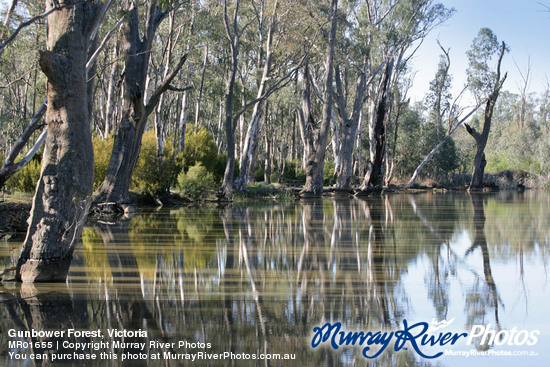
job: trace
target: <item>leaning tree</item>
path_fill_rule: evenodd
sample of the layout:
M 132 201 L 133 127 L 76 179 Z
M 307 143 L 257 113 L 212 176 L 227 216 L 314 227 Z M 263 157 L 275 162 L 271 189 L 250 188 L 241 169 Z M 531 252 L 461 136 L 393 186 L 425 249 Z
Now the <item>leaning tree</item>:
M 16 278 L 24 282 L 51 281 L 65 281 L 74 249 L 78 240 L 90 206 L 93 181 L 93 149 L 91 140 L 86 67 L 89 38 L 100 13 L 97 3 L 72 0 L 60 1 L 56 3 L 46 0 L 46 11 L 56 7 L 60 8 L 48 14 L 47 50 L 40 51 L 39 64 L 41 69 L 48 78 L 46 120 L 48 130 L 43 157 L 41 173 L 33 201 L 28 230 L 23 249 L 17 264 Z

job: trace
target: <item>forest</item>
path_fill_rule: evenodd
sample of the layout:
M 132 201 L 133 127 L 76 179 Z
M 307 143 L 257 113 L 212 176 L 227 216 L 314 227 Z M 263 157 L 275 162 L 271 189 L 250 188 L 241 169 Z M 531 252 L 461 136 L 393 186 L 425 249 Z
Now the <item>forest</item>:
M 459 94 L 453 94 L 450 66 L 454 59 L 450 46 L 439 42 L 438 64 L 422 102 L 412 102 L 409 93 L 416 73 L 411 61 L 427 36 L 453 16 L 455 10 L 433 0 L 308 1 L 302 0 L 253 0 L 183 1 L 168 0 L 44 1 L 12 0 L 4 3 L 4 16 L 0 31 L 0 159 L 0 185 L 9 192 L 35 192 L 28 233 L 17 270 L 19 280 L 48 280 L 62 278 L 83 226 L 91 206 L 129 203 L 132 191 L 152 197 L 169 192 L 196 198 L 214 191 L 219 200 L 228 201 L 255 188 L 299 187 L 301 197 L 318 196 L 326 189 L 358 194 L 384 187 L 458 187 L 481 190 L 488 185 L 497 185 L 495 177 L 513 177 L 513 185 L 547 187 L 550 174 L 549 80 L 543 93 L 530 92 L 530 65 L 518 65 L 524 83 L 505 87 L 508 72 L 501 67 L 511 48 L 489 28 L 481 28 L 468 49 L 467 83 Z M 41 266 L 43 257 L 60 263 L 59 269 Z

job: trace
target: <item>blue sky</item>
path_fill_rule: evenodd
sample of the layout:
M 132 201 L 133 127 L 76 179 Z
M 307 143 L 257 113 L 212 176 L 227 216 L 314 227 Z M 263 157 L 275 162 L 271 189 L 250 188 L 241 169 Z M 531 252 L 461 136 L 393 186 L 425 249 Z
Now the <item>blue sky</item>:
M 524 71 L 527 67 L 529 56 L 531 60 L 531 75 L 530 92 L 541 92 L 544 88 L 544 82 L 547 75 L 550 79 L 550 13 L 541 3 L 550 6 L 550 0 L 482 0 L 440 0 L 445 6 L 455 8 L 456 12 L 449 20 L 434 30 L 426 39 L 414 58 L 414 67 L 417 72 L 410 94 L 413 100 L 421 100 L 428 89 L 428 83 L 434 76 L 441 51 L 437 45 L 437 38 L 446 49 L 450 47 L 451 65 L 451 73 L 453 77 L 453 92 L 458 93 L 464 85 L 467 62 L 466 52 L 469 48 L 473 39 L 477 34 L 480 28 L 485 27 L 492 29 L 499 39 L 504 41 L 510 46 L 510 52 L 504 57 L 502 69 L 508 72 L 508 77 L 503 89 L 518 93 L 518 84 L 522 80 L 515 63 Z

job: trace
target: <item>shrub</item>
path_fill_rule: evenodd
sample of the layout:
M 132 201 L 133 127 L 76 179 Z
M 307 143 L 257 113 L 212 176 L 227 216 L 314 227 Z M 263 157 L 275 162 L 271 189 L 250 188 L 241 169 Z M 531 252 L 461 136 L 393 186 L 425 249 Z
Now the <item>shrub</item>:
M 198 163 L 200 163 L 210 171 L 213 171 L 216 161 L 218 157 L 217 148 L 214 140 L 212 134 L 202 127 L 197 130 L 188 133 L 185 140 L 185 145 L 182 152 L 179 155 L 183 170 L 187 171 L 191 167 Z
M 112 151 L 114 139 L 111 135 L 105 139 L 102 139 L 98 137 L 93 138 L 92 142 L 94 151 L 94 190 L 98 189 L 104 180 Z
M 256 165 L 254 176 L 254 181 L 256 182 L 260 182 L 264 181 L 265 166 L 261 160 L 258 160 L 257 164 Z
M 203 127 L 197 129 L 193 129 L 186 134 L 185 145 L 182 152 L 177 154 L 175 171 L 178 172 L 186 172 L 195 164 L 200 163 L 206 168 L 208 172 L 212 172 L 216 181 L 219 182 L 222 180 L 224 174 L 226 159 L 225 155 L 218 154 L 216 143 L 211 133 Z
M 41 154 L 37 153 L 31 161 L 27 165 L 17 172 L 6 182 L 6 186 L 9 190 L 13 191 L 17 191 L 31 193 L 35 191 L 36 185 L 40 177 L 41 165 Z
M 334 161 L 325 161 L 325 163 L 323 169 L 323 185 L 328 186 L 334 185 L 336 182 L 334 173 L 335 171 L 335 165 Z
M 282 175 L 282 183 L 300 184 L 304 184 L 306 179 L 305 171 L 299 167 L 299 160 L 287 160 L 286 162 L 284 171 Z M 272 173 L 271 178 L 272 182 L 277 182 L 278 177 L 277 176 L 277 169 L 278 168 L 274 167 L 274 177 Z
M 169 181 L 174 169 L 172 157 L 172 147 L 171 143 L 167 142 L 164 147 L 162 160 L 160 162 L 157 155 L 156 139 L 154 131 L 150 130 L 145 132 L 143 136 L 141 149 L 132 178 L 131 188 L 132 188 L 144 194 L 152 195 L 165 190 L 168 186 Z
M 550 157 L 550 137 L 546 136 L 546 139 L 542 140 L 538 147 L 537 152 L 537 157 L 540 164 L 540 173 L 546 176 L 550 177 L 550 159 L 547 158 Z
M 189 196 L 194 197 L 198 196 L 205 191 L 216 187 L 216 183 L 212 173 L 207 171 L 206 167 L 199 163 L 189 168 L 189 170 L 185 173 L 183 170 L 178 176 L 178 185 L 182 191 L 183 194 Z

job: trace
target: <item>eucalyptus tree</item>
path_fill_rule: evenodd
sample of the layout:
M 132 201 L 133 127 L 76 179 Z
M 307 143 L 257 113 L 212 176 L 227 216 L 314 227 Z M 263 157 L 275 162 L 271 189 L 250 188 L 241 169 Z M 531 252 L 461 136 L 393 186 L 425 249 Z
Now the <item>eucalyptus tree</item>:
M 308 111 L 307 115 L 300 119 L 301 124 L 307 146 L 305 149 L 307 156 L 307 161 L 305 169 L 306 177 L 306 181 L 301 193 L 306 196 L 322 194 L 323 188 L 323 171 L 325 162 L 326 148 L 332 115 L 333 93 L 333 80 L 334 60 L 338 14 L 338 0 L 331 0 L 330 5 L 327 22 L 330 26 L 325 33 L 327 41 L 324 68 L 322 99 L 322 117 L 318 127 L 311 115 L 311 109 L 309 105 L 309 96 L 305 96 L 304 100 Z M 309 73 L 306 71 L 305 79 L 309 79 Z M 303 94 L 309 94 L 306 89 Z
M 25 82 L 24 95 L 16 100 L 24 100 L 23 104 L 14 106 L 12 121 L 27 121 L 29 110 L 33 115 L 29 124 L 25 127 L 11 147 L 0 169 L 0 187 L 2 187 L 11 176 L 28 164 L 41 147 L 46 138 L 47 128 L 44 128 L 35 141 L 33 146 L 29 148 L 25 156 L 16 162 L 16 160 L 36 132 L 48 124 L 41 123 L 46 111 L 46 100 L 37 108 L 38 95 L 42 94 L 41 89 L 45 89 L 42 82 L 38 77 L 37 72 L 38 67 L 25 65 L 23 68 L 29 68 L 28 79 L 21 77 Z M 99 28 L 114 0 L 108 0 L 100 9 L 100 13 L 95 17 L 94 22 L 88 36 L 90 44 L 86 66 L 86 70 L 90 75 L 88 79 L 88 108 L 91 112 L 94 73 L 91 72 L 97 58 L 117 28 L 118 24 L 106 34 L 98 46 L 96 42 Z M 38 16 L 21 24 L 29 24 L 50 14 L 73 4 L 56 4 L 55 6 Z M 27 56 L 30 51 L 40 46 L 40 32 L 30 38 L 36 37 L 36 41 L 29 49 L 19 47 L 15 48 Z M 13 65 L 21 64 L 20 57 L 13 51 Z M 17 85 L 17 80 L 7 84 L 9 85 Z M 31 74 L 34 68 L 34 76 L 31 82 Z M 31 57 L 31 63 L 35 64 L 35 59 Z M 28 89 L 30 85 L 34 85 L 32 91 Z M 32 99 L 27 98 L 32 93 Z M 35 65 L 39 64 L 37 58 Z M 27 11 L 36 9 L 28 8 Z
M 433 150 L 427 155 L 416 169 L 408 183 L 409 188 L 413 186 L 419 174 L 423 168 L 433 156 L 443 145 L 454 131 L 451 125 L 456 111 L 455 105 L 452 101 L 452 95 L 450 91 L 451 85 L 452 77 L 449 71 L 451 63 L 450 53 L 450 49 L 446 49 L 437 41 L 442 52 L 434 78 L 430 83 L 428 94 L 426 98 L 426 102 L 429 113 L 429 118 L 435 126 L 436 133 L 436 137 L 439 142 Z M 444 128 L 444 121 L 446 117 L 449 122 L 447 132 L 443 138 L 441 138 Z
M 501 89 L 507 77 L 507 73 L 501 76 L 501 65 L 503 57 L 508 48 L 505 42 L 499 42 L 495 34 L 489 28 L 482 28 L 474 39 L 472 43 L 471 47 L 467 53 L 469 63 L 467 71 L 468 83 L 474 95 L 478 101 L 486 100 L 485 105 L 483 125 L 481 134 L 472 126 L 465 124 L 468 133 L 474 138 L 476 145 L 476 153 L 474 159 L 474 165 L 472 177 L 470 184 L 470 190 L 477 190 L 483 188 L 484 172 L 487 162 L 485 158 L 485 151 L 491 127 L 494 108 Z M 497 61 L 496 68 L 493 70 L 489 63 L 493 60 L 497 56 Z
M 374 70 L 370 57 L 370 49 L 372 45 L 369 38 L 368 26 L 363 23 L 365 17 L 359 17 L 355 15 L 346 23 L 347 28 L 339 31 L 338 36 L 342 39 L 337 42 L 336 60 L 334 68 L 335 86 L 334 96 L 336 104 L 336 114 L 340 122 L 339 129 L 333 118 L 333 149 L 336 161 L 335 165 L 336 185 L 338 189 L 348 190 L 352 188 L 353 166 L 353 150 L 362 117 L 363 107 L 367 97 L 367 88 L 383 65 Z M 351 6 L 352 14 L 357 14 L 356 4 L 351 2 L 347 6 Z M 355 78 L 355 87 L 352 91 L 349 80 Z M 358 9 L 365 12 L 365 7 Z
M 229 42 L 230 59 L 228 72 L 225 77 L 225 86 L 224 97 L 225 101 L 224 128 L 225 132 L 227 160 L 220 195 L 230 199 L 235 188 L 241 191 L 246 189 L 249 177 L 253 170 L 259 134 L 259 125 L 265 102 L 273 93 L 287 85 L 305 59 L 308 51 L 301 51 L 294 55 L 276 46 L 282 47 L 281 36 L 288 34 L 289 30 L 281 27 L 278 20 L 281 16 L 278 12 L 280 2 L 269 3 L 262 0 L 258 3 L 251 1 L 248 8 L 242 7 L 241 0 L 235 0 L 231 6 L 224 0 L 223 13 L 226 37 Z M 235 182 L 234 177 L 236 151 L 235 146 L 235 132 L 240 119 L 242 142 L 241 156 L 242 160 L 241 165 L 242 173 Z M 242 54 L 244 41 L 251 42 L 259 41 L 259 49 L 257 53 L 252 52 L 257 58 L 257 67 L 249 66 L 251 53 Z M 239 109 L 235 109 L 235 90 L 238 85 L 237 80 L 239 74 L 241 81 L 241 104 Z M 254 71 L 262 76 L 257 81 L 257 88 L 248 88 L 248 75 Z M 253 106 L 253 112 L 247 129 L 244 125 L 245 113 Z M 258 33 L 246 32 L 253 23 L 258 23 Z M 256 97 L 246 97 L 250 90 L 255 90 Z M 286 9 L 285 16 L 292 12 L 294 5 Z M 266 22 L 265 12 L 269 10 L 271 15 Z M 276 50 L 279 57 L 273 57 Z
M 18 261 L 16 278 L 24 282 L 47 281 L 65 281 L 73 252 L 79 237 L 91 203 L 93 176 L 93 150 L 91 142 L 86 67 L 89 40 L 101 8 L 96 3 L 67 0 L 62 2 L 62 8 L 48 14 L 47 50 L 40 51 L 39 66 L 48 79 L 46 120 L 49 132 L 46 140 L 41 173 L 33 201 L 28 231 L 20 257 Z M 55 6 L 53 2 L 46 1 L 46 11 L 51 10 Z
M 170 13 L 171 8 L 165 9 L 166 3 L 161 4 L 154 0 L 148 0 L 144 6 L 135 1 L 125 0 L 124 7 L 126 14 L 126 21 L 123 26 L 123 45 L 125 69 L 123 85 L 124 89 L 121 119 L 115 132 L 114 143 L 105 178 L 101 186 L 96 202 L 111 202 L 124 203 L 128 201 L 128 194 L 132 176 L 141 147 L 142 136 L 146 126 L 148 116 L 154 111 L 163 93 L 171 88 L 171 83 L 187 59 L 187 54 L 183 55 L 172 71 L 168 74 L 146 100 L 146 81 L 148 73 L 150 57 L 155 34 L 160 24 Z M 139 8 L 145 6 L 145 27 L 141 36 L 140 32 L 140 25 Z M 180 5 L 175 3 L 174 8 Z
M 367 15 L 370 24 L 376 26 L 375 34 L 378 45 L 370 56 L 386 62 L 377 82 L 371 84 L 368 90 L 369 132 L 369 144 L 370 162 L 362 184 L 361 189 L 383 185 L 385 150 L 387 145 L 386 138 L 386 132 L 387 116 L 391 99 L 389 94 L 392 81 L 400 77 L 405 70 L 408 62 L 428 33 L 451 16 L 454 10 L 432 0 L 410 0 L 406 1 L 382 1 L 368 4 Z M 388 16 L 379 16 L 386 13 Z
M 256 18 L 258 22 L 258 33 L 260 37 L 260 46 L 258 67 L 263 69 L 261 78 L 258 85 L 257 98 L 261 98 L 265 94 L 268 87 L 268 83 L 271 78 L 274 47 L 273 41 L 277 18 L 278 0 L 276 0 L 272 6 L 272 12 L 268 22 L 267 31 L 264 31 L 265 17 L 265 8 L 266 2 L 262 0 L 260 4 L 260 9 L 257 10 Z M 235 181 L 235 187 L 237 191 L 242 191 L 246 190 L 251 172 L 254 166 L 254 160 L 258 143 L 258 139 L 261 115 L 264 109 L 265 99 L 259 99 L 254 105 L 253 110 L 241 151 L 239 165 L 239 175 Z M 265 52 L 263 41 L 265 37 Z
M 544 85 L 545 87 L 542 96 L 539 113 L 539 125 L 544 128 L 545 135 L 548 135 L 550 131 L 550 126 L 548 121 L 548 117 L 550 108 L 550 82 L 547 77 Z
M 246 190 L 248 183 L 253 176 L 257 158 L 261 121 L 267 119 L 266 113 L 267 109 L 266 103 L 269 96 L 287 85 L 308 56 L 316 37 L 316 32 L 310 21 L 301 19 L 304 9 L 302 4 L 286 0 L 276 1 L 271 3 L 261 0 L 259 4 L 254 6 L 258 28 L 257 34 L 259 38 L 258 43 L 256 75 L 256 97 L 248 126 L 240 132 L 244 135 L 240 157 L 239 175 L 235 181 L 235 188 L 239 191 Z M 280 164 L 285 164 L 285 156 L 278 160 Z M 277 102 L 277 108 L 279 111 L 281 106 Z M 299 30 L 300 37 L 295 33 Z
M 241 3 L 240 0 L 235 0 L 234 5 L 232 19 L 229 18 L 228 0 L 223 0 L 223 16 L 226 33 L 227 38 L 229 42 L 231 59 L 228 74 L 226 75 L 224 96 L 225 100 L 225 108 L 224 125 L 226 144 L 227 159 L 221 191 L 222 195 L 227 198 L 231 198 L 233 193 L 233 184 L 235 164 L 235 138 L 236 120 L 241 115 L 235 116 L 233 109 L 236 79 L 238 71 L 239 54 L 242 36 L 246 30 L 252 23 L 254 19 L 249 20 L 244 24 L 239 24 L 242 17 L 239 13 Z

